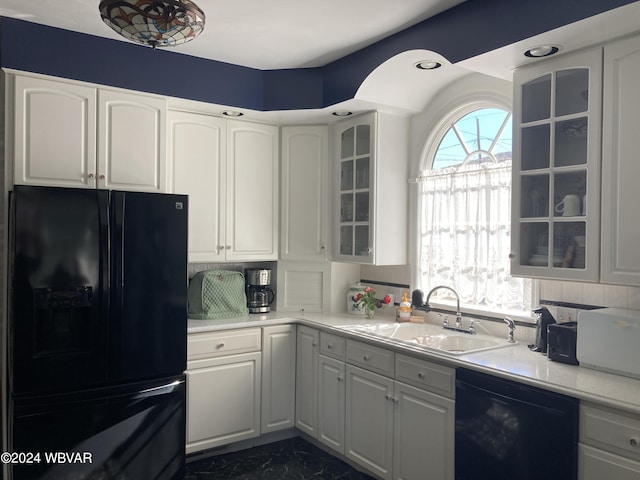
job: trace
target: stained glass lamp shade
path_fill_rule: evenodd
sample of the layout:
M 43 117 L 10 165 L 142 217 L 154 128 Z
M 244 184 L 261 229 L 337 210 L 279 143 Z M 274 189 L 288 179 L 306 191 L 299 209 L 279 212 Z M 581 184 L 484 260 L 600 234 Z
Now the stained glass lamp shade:
M 200 34 L 204 28 L 205 20 L 204 12 L 194 3 L 189 0 L 102 0 L 99 5 L 100 14 L 104 22 L 115 31 L 130 40 L 155 47 L 175 46 L 190 41 Z

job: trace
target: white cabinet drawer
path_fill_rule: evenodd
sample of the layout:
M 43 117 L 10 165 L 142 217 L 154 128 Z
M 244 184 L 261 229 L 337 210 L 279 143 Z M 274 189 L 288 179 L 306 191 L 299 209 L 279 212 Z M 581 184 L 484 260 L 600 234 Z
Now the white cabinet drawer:
M 261 329 L 252 329 L 234 330 L 211 332 L 192 334 L 188 335 L 187 346 L 187 361 L 206 358 L 223 356 L 249 352 L 260 351 L 261 347 Z
M 635 461 L 594 448 L 579 443 L 578 450 L 578 478 L 582 480 L 638 480 L 640 477 L 640 462 Z
M 346 339 L 342 337 L 331 334 L 325 332 L 321 332 L 320 341 L 320 353 L 327 356 L 341 360 L 345 360 L 346 350 Z
M 349 340 L 347 342 L 347 362 L 377 373 L 391 377 L 394 377 L 394 353 L 390 351 L 360 342 Z
M 640 417 L 625 413 L 597 408 L 587 405 L 580 405 L 580 442 L 604 449 L 631 459 L 640 460 Z
M 396 380 L 451 398 L 455 397 L 455 369 L 450 367 L 443 366 L 430 362 L 402 355 L 396 355 Z

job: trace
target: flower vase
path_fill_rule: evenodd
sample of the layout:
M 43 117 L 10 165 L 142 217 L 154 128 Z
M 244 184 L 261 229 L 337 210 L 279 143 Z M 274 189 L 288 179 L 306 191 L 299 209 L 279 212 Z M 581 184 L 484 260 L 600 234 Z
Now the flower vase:
M 365 315 L 367 319 L 374 319 L 375 315 L 375 308 L 367 308 L 365 305 Z

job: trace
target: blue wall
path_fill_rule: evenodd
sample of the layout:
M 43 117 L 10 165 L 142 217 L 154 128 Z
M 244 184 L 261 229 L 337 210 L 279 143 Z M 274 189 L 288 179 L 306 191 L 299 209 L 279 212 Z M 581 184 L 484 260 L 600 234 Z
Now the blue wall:
M 72 32 L 9 18 L 2 18 L 0 37 L 0 63 L 3 67 L 164 95 L 257 110 L 282 110 L 322 108 L 353 98 L 360 85 L 373 70 L 388 59 L 406 50 L 423 49 L 435 51 L 454 63 L 546 31 L 638 0 L 469 0 L 457 7 L 327 65 L 317 68 L 264 71 L 175 53 L 168 50 L 154 50 L 140 45 Z

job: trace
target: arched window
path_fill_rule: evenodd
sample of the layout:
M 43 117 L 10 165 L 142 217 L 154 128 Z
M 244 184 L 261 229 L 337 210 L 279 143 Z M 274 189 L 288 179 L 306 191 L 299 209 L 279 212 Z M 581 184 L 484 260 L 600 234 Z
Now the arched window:
M 481 310 L 504 313 L 522 312 L 531 309 L 532 280 L 511 277 L 509 273 L 511 194 L 511 113 L 502 107 L 473 105 L 455 111 L 433 136 L 419 181 L 418 207 L 419 211 L 418 284 L 425 292 L 438 285 L 445 285 L 454 288 L 465 306 Z M 447 301 L 450 293 L 440 288 L 431 298 Z

